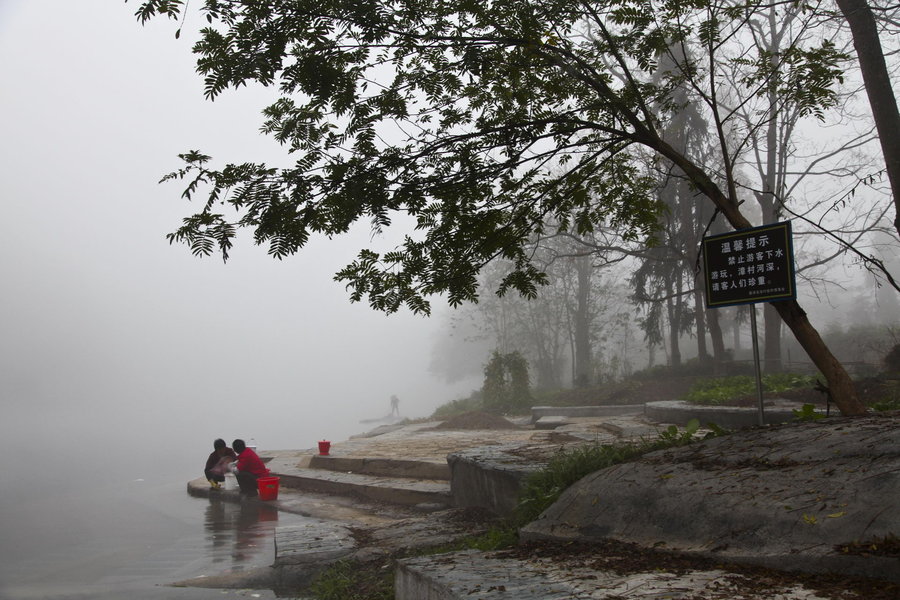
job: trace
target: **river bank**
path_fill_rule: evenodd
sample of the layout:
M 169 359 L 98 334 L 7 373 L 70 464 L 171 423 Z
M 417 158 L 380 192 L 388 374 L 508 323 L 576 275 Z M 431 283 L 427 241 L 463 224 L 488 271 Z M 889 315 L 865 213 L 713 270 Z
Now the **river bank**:
M 615 506 L 632 508 L 633 513 L 625 522 L 657 524 L 658 538 L 629 546 L 629 532 L 609 532 L 620 549 L 617 585 L 633 585 L 653 561 L 665 571 L 671 565 L 682 574 L 707 570 L 712 559 L 722 572 L 696 577 L 696 586 L 673 574 L 667 585 L 686 587 L 695 598 L 716 598 L 722 578 L 748 577 L 746 563 L 779 567 L 767 575 L 768 585 L 740 584 L 753 590 L 749 598 L 769 598 L 776 592 L 784 598 L 845 598 L 838 590 L 857 590 L 868 598 L 894 598 L 898 588 L 879 580 L 900 572 L 897 555 L 854 547 L 897 530 L 900 459 L 897 453 L 898 415 L 885 415 L 862 420 L 828 419 L 824 421 L 746 431 L 730 439 L 748 441 L 730 448 L 730 462 L 719 482 L 701 474 L 673 477 L 671 460 L 649 455 L 635 464 L 645 470 L 634 485 L 637 490 L 661 490 L 678 480 L 695 489 L 696 497 L 667 494 L 688 518 L 672 519 L 654 503 L 625 496 L 614 501 Z M 474 516 L 470 494 L 465 507 L 450 489 L 448 507 L 430 503 L 398 507 L 358 497 L 342 500 L 345 515 L 334 520 L 332 495 L 296 500 L 295 510 L 320 520 L 314 529 L 285 531 L 274 566 L 283 584 L 291 578 L 299 585 L 337 559 L 377 570 L 395 569 L 398 600 L 422 599 L 423 589 L 441 589 L 447 598 L 465 597 L 477 589 L 483 598 L 494 598 L 476 581 L 493 582 L 494 591 L 512 588 L 507 580 L 523 570 L 539 573 L 529 585 L 554 581 L 576 561 L 581 568 L 588 548 L 602 552 L 603 544 L 590 538 L 602 530 L 592 520 L 608 511 L 603 499 L 620 483 L 604 492 L 571 490 L 573 497 L 588 498 L 588 515 L 567 519 L 576 535 L 565 537 L 563 546 L 589 541 L 576 555 L 550 551 L 559 544 L 546 535 L 515 552 L 442 555 L 434 559 L 403 559 L 422 548 L 441 544 L 486 530 L 491 520 Z M 573 419 L 553 430 L 538 430 L 528 423 L 513 423 L 510 429 L 443 430 L 440 423 L 408 425 L 331 446 L 334 458 L 382 465 L 389 456 L 428 461 L 443 452 L 470 458 L 490 470 L 524 460 L 537 467 L 560 448 L 578 443 L 641 437 L 660 431 L 662 424 L 649 422 L 641 415 Z M 816 491 L 807 503 L 764 508 L 763 517 L 734 507 L 760 503 L 753 496 L 766 488 L 769 475 L 778 474 L 781 494 L 800 499 Z M 827 463 L 842 446 L 852 450 L 840 456 L 842 475 L 833 498 L 824 486 L 809 481 L 815 464 Z M 570 582 L 590 598 L 612 598 L 596 581 L 611 567 L 598 563 Z M 780 533 L 759 536 L 753 551 L 740 557 L 746 566 L 726 566 L 734 558 L 726 551 L 743 533 L 763 528 Z M 305 477 L 315 457 L 285 452 L 278 458 L 284 478 Z M 792 561 L 775 547 L 789 547 L 796 531 L 809 535 L 821 535 L 815 550 L 803 538 L 803 560 Z M 704 517 L 691 521 L 698 502 L 704 507 Z M 470 478 L 465 487 L 492 487 L 488 479 L 475 485 Z M 455 447 L 441 449 L 435 440 L 454 441 Z M 675 461 L 695 470 L 702 461 Z M 862 482 L 877 479 L 879 486 L 863 488 Z M 694 452 L 705 447 L 700 442 L 684 450 Z M 795 458 L 780 459 L 775 448 Z M 529 552 L 543 556 L 539 560 L 526 559 Z M 700 524 L 699 534 L 691 534 L 691 525 Z M 790 475 L 789 467 L 809 476 Z M 843 541 L 846 552 L 834 549 Z M 792 526 L 778 525 L 787 517 Z M 691 535 L 700 536 L 690 548 Z M 820 574 L 825 571 L 837 573 L 835 577 Z M 669 550 L 660 554 L 660 543 Z

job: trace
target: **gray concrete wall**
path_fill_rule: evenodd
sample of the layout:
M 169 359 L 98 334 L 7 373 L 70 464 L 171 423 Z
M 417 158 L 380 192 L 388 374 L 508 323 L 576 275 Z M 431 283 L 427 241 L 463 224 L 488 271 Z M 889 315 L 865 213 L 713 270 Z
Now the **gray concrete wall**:
M 516 506 L 522 481 L 527 475 L 537 470 L 540 466 L 504 452 L 504 446 L 489 446 L 451 454 L 447 458 L 451 473 L 450 481 L 452 504 L 457 507 L 481 507 L 501 516 L 510 515 Z
M 408 560 L 399 561 L 395 570 L 394 587 L 396 600 L 456 600 L 457 596 L 445 586 L 441 585 L 434 581 L 433 575 L 426 570 L 419 569 L 408 564 Z
M 754 407 L 738 407 L 693 405 L 682 401 L 660 401 L 644 404 L 645 417 L 661 423 L 686 424 L 692 419 L 696 419 L 705 426 L 711 423 L 726 429 L 737 429 L 757 426 L 759 421 L 758 408 Z M 764 407 L 765 424 L 773 424 L 790 422 L 794 421 L 793 407 L 776 404 Z
M 431 480 L 449 480 L 450 476 L 449 466 L 444 462 L 434 462 L 422 460 L 410 460 L 379 458 L 367 458 L 312 455 L 308 464 L 310 468 L 329 470 L 347 473 L 348 472 L 378 476 L 397 477 L 402 477 Z
M 531 409 L 532 414 L 531 421 L 533 424 L 542 417 L 558 416 L 561 417 L 593 417 L 616 416 L 634 414 L 640 414 L 643 410 L 643 405 L 639 404 L 626 405 L 590 406 L 570 406 L 566 407 L 544 406 L 536 406 Z

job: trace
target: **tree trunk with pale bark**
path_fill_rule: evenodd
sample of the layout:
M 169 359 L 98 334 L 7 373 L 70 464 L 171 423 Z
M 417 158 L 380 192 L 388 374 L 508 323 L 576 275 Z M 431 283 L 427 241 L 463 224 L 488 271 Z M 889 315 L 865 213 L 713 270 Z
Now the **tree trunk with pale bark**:
M 836 0 L 836 4 L 847 21 L 850 28 L 866 91 L 881 145 L 894 201 L 895 211 L 894 226 L 900 234 L 900 134 L 900 115 L 885 60 L 874 15 L 866 0 Z

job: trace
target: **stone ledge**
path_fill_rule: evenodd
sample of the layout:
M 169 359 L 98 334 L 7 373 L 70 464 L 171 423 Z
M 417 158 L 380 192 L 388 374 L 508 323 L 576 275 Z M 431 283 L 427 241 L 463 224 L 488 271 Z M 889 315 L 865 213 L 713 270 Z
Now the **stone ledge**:
M 430 480 L 449 480 L 450 476 L 449 468 L 446 461 L 437 461 L 379 458 L 366 458 L 314 455 L 309 458 L 309 468 L 349 473 L 393 477 L 401 477 Z
M 288 473 L 272 473 L 280 478 L 282 488 L 291 488 L 304 491 L 340 495 L 358 496 L 372 501 L 411 506 L 423 504 L 448 505 L 450 498 L 450 485 L 445 481 L 436 481 L 395 478 L 312 469 L 295 469 Z
M 452 502 L 454 507 L 481 507 L 501 516 L 512 514 L 517 504 L 522 480 L 528 475 L 538 470 L 542 466 L 526 459 L 506 452 L 521 446 L 515 444 L 498 446 L 488 446 L 449 454 L 447 458 L 451 473 L 450 485 Z
M 644 404 L 645 417 L 661 423 L 686 424 L 693 419 L 697 419 L 703 426 L 713 423 L 721 428 L 734 429 L 759 426 L 758 407 L 708 406 L 696 405 L 681 401 L 658 401 Z M 765 424 L 774 424 L 790 422 L 796 420 L 793 410 L 802 408 L 801 404 L 779 399 L 766 401 L 764 408 Z
M 602 417 L 640 414 L 643 410 L 643 405 L 635 404 L 631 405 L 582 406 L 535 406 L 531 408 L 532 417 L 530 422 L 535 423 L 543 417 Z
M 552 430 L 571 423 L 570 418 L 565 416 L 543 416 L 534 421 L 534 428 L 538 430 Z

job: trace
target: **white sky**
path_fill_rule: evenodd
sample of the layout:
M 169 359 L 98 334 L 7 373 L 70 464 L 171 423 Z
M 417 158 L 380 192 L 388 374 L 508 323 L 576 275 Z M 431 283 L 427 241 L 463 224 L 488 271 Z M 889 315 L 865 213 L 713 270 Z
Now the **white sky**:
M 279 263 L 248 242 L 237 248 L 227 266 L 218 258 L 196 259 L 185 246 L 169 246 L 165 238 L 192 209 L 180 196 L 180 184 L 157 185 L 160 176 L 180 166 L 176 154 L 198 148 L 222 161 L 277 160 L 283 153 L 259 133 L 260 111 L 272 96 L 262 89 L 229 93 L 213 103 L 203 100 L 201 78 L 195 74 L 190 38 L 174 39 L 175 24 L 159 21 L 142 28 L 132 16 L 139 3 L 113 0 L 0 0 L 0 394 L 5 412 L 3 437 L 27 431 L 66 435 L 84 425 L 83 432 L 112 431 L 124 441 L 136 431 L 165 432 L 173 443 L 196 437 L 205 449 L 214 437 L 255 437 L 261 447 L 311 447 L 318 438 L 341 439 L 365 429 L 358 420 L 388 414 L 390 394 L 398 394 L 404 416 L 426 416 L 442 403 L 468 393 L 478 382 L 447 386 L 427 373 L 440 321 L 402 314 L 387 317 L 361 304 L 350 305 L 346 291 L 331 276 L 369 241 L 366 230 L 348 240 L 315 241 L 299 256 Z

